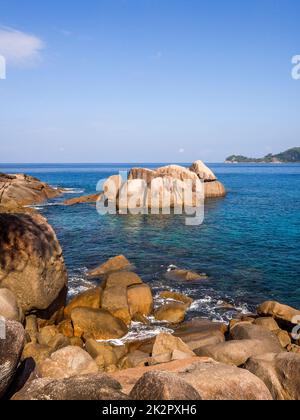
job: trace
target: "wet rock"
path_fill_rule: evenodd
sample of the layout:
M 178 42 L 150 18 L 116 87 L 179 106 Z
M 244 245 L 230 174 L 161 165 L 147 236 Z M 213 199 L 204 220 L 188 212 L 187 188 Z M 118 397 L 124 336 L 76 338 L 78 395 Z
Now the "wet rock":
M 4 288 L 0 290 L 0 316 L 4 317 L 5 319 L 13 321 L 22 322 L 23 318 L 23 314 L 19 307 L 15 297 L 13 293 L 9 290 Z
M 64 317 L 68 320 L 71 316 L 71 312 L 76 308 L 80 307 L 84 307 L 98 309 L 100 308 L 101 304 L 102 289 L 100 288 L 92 288 L 82 293 L 77 296 L 65 307 L 64 312 Z
M 160 321 L 165 321 L 171 324 L 178 324 L 184 321 L 186 312 L 187 309 L 185 304 L 179 303 L 171 303 L 162 306 L 154 312 L 154 318 Z
M 201 400 L 199 393 L 189 384 L 175 374 L 164 372 L 148 372 L 137 382 L 130 395 L 131 399 L 135 400 L 154 401 L 158 400 L 169 401 L 187 400 L 192 401 Z
M 268 354 L 252 358 L 247 362 L 245 367 L 251 372 L 261 379 L 267 386 L 275 400 L 300 400 L 300 355 L 292 353 L 283 353 L 279 354 Z
M 183 303 L 189 307 L 192 305 L 193 301 L 193 299 L 187 296 L 177 292 L 167 291 L 165 291 L 160 293 L 160 297 L 164 299 L 169 299 L 177 301 Z
M 127 259 L 127 258 L 122 255 L 111 258 L 107 261 L 101 265 L 97 268 L 88 272 L 88 276 L 91 277 L 99 277 L 107 275 L 112 273 L 115 272 L 121 271 L 128 270 L 132 267 L 130 262 Z
M 204 185 L 204 189 L 205 199 L 220 198 L 225 197 L 227 193 L 226 190 L 224 186 L 221 182 L 217 181 L 212 181 L 214 182 L 206 182 Z
M 12 400 L 43 400 L 47 401 L 52 400 L 78 400 L 82 401 L 86 400 L 90 401 L 95 400 L 102 400 L 106 401 L 113 400 L 128 400 L 129 398 L 121 392 L 121 385 L 115 380 L 104 374 L 95 374 L 97 375 L 77 376 L 65 379 L 58 380 L 49 378 L 38 379 L 30 382 L 19 392 L 13 396 Z
M 66 200 L 65 200 L 63 204 L 67 206 L 72 206 L 80 204 L 92 203 L 96 203 L 99 199 L 100 200 L 103 194 L 98 193 L 90 195 L 78 197 Z
M 81 338 L 83 336 L 97 340 L 105 340 L 122 338 L 124 336 L 128 333 L 128 329 L 125 323 L 119 319 L 116 318 L 107 311 L 102 309 L 82 308 L 76 308 L 70 313 L 74 328 L 74 335 Z
M 94 374 L 98 372 L 98 368 L 97 365 L 90 355 L 87 352 L 76 346 L 69 346 L 57 351 L 50 356 L 50 358 L 43 361 L 38 365 L 38 376 L 44 378 L 62 379 L 80 375 Z
M 6 320 L 4 329 L 5 331 L 5 337 L 0 337 L 0 398 L 4 395 L 8 388 L 14 378 L 21 356 L 25 341 L 25 332 L 23 327 L 20 323 L 13 321 Z
M 32 312 L 39 313 L 39 317 L 49 319 L 64 305 L 66 293 L 67 279 L 67 274 L 61 248 L 52 227 L 48 224 L 46 219 L 38 214 L 5 214 L 1 213 L 0 220 L 0 287 L 9 289 L 15 296 L 19 306 L 25 314 Z
M 209 277 L 205 274 L 199 274 L 188 270 L 174 269 L 165 273 L 165 277 L 167 280 L 180 281 L 194 281 L 205 280 Z

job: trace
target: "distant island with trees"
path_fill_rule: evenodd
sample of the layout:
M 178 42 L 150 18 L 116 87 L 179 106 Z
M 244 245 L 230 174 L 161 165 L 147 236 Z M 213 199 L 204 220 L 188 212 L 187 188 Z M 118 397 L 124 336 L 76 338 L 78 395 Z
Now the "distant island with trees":
M 290 149 L 286 151 L 275 155 L 269 154 L 262 158 L 250 158 L 240 155 L 232 155 L 228 157 L 225 161 L 225 163 L 300 163 L 300 147 L 296 147 Z

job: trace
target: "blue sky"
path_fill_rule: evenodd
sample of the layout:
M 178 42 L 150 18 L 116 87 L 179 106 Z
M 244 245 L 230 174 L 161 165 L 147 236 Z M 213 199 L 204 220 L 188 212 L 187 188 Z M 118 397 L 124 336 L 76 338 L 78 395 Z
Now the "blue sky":
M 72 1 L 0 0 L 0 53 L 7 57 L 7 80 L 0 80 L 0 162 L 185 162 L 202 159 L 208 162 L 217 162 L 234 153 L 258 156 L 300 145 L 300 81 L 291 79 L 292 57 L 300 53 L 300 37 L 299 24 L 300 2 L 296 0 L 99 0 Z

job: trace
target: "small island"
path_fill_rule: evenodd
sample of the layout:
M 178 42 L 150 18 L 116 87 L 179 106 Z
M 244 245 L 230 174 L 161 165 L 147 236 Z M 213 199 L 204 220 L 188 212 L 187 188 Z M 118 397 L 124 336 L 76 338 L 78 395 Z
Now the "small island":
M 300 163 L 300 147 L 296 147 L 275 155 L 269 154 L 262 158 L 250 158 L 240 155 L 232 155 L 228 157 L 225 161 L 225 163 Z

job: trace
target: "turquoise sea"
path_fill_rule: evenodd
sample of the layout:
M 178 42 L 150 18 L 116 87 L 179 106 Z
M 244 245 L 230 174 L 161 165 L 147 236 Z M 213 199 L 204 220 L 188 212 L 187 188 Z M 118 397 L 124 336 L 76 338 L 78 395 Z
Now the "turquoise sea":
M 60 205 L 64 199 L 95 192 L 98 181 L 122 170 L 127 170 L 137 164 L 50 164 L 39 165 L 1 164 L 0 171 L 8 173 L 25 173 L 35 176 L 52 185 L 70 189 L 66 196 L 37 207 L 48 219 L 55 229 L 63 249 L 70 276 L 70 296 L 89 286 L 85 274 L 87 270 L 95 267 L 107 259 L 118 254 L 124 254 L 135 264 L 137 271 L 154 289 L 155 293 L 166 288 L 185 292 L 196 299 L 188 316 L 203 316 L 217 320 L 230 319 L 236 311 L 220 308 L 220 300 L 232 303 L 238 311 L 246 312 L 265 300 L 276 300 L 300 308 L 300 164 L 284 165 L 242 165 L 208 164 L 228 189 L 228 195 L 225 199 L 211 200 L 206 203 L 204 224 L 197 226 L 186 226 L 183 216 L 168 215 L 152 216 L 99 216 L 94 205 L 83 205 L 68 207 Z M 209 280 L 195 283 L 176 283 L 164 280 L 163 274 L 171 265 L 207 273 Z M 157 167 L 163 164 L 138 164 L 145 167 Z

